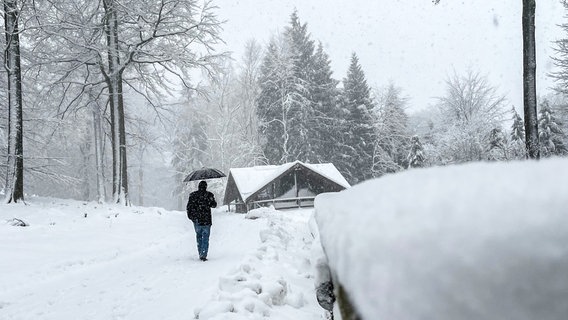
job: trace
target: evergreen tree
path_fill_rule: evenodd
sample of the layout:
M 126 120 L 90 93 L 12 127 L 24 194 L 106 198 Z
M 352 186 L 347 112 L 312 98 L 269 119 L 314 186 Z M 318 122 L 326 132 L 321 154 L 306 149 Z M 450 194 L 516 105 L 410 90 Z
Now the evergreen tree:
M 365 76 L 358 59 L 357 55 L 353 52 L 347 75 L 343 82 L 344 87 L 342 100 L 343 106 L 347 113 L 346 121 L 347 127 L 345 134 L 345 142 L 343 146 L 345 157 L 339 165 L 339 170 L 345 173 L 350 183 L 354 184 L 369 179 L 373 177 L 373 157 L 375 153 L 375 144 L 377 140 L 372 112 L 374 105 L 371 99 L 370 92 Z
M 310 127 L 314 131 L 312 135 L 315 141 L 314 145 L 315 163 L 336 162 L 338 150 L 337 146 L 340 144 L 342 131 L 341 128 L 341 110 L 338 106 L 338 81 L 332 78 L 332 74 L 329 57 L 325 52 L 321 43 L 319 43 L 314 58 L 314 75 L 311 94 L 314 116 L 313 121 L 309 123 Z
M 310 39 L 310 36 L 307 30 L 307 23 L 302 24 L 298 16 L 297 11 L 294 11 L 291 16 L 290 25 L 286 28 L 285 35 L 290 44 L 290 52 L 294 65 L 294 70 L 298 78 L 304 80 L 308 86 L 309 85 L 315 72 L 314 67 L 314 52 L 315 48 L 314 41 Z
M 269 45 L 261 66 L 259 80 L 260 92 L 256 101 L 257 115 L 260 123 L 259 130 L 264 154 L 269 163 L 276 164 L 298 160 L 310 162 L 330 161 L 330 146 L 334 140 L 326 135 L 334 124 L 334 113 L 337 81 L 332 79 L 329 59 L 320 44 L 316 52 L 306 26 L 300 22 L 296 11 L 291 14 L 290 24 L 282 35 L 273 38 Z
M 490 132 L 487 138 L 487 146 L 486 150 L 487 160 L 494 161 L 500 160 L 504 160 L 508 159 L 506 149 L 507 142 L 505 136 L 500 128 L 493 128 Z
M 293 84 L 290 88 L 292 95 L 295 99 L 290 102 L 289 110 L 290 114 L 289 121 L 289 126 L 290 138 L 289 142 L 291 158 L 287 161 L 299 160 L 309 162 L 316 162 L 315 149 L 315 143 L 313 99 L 315 65 L 314 56 L 314 41 L 310 39 L 306 23 L 302 24 L 299 19 L 297 11 L 294 11 L 291 16 L 290 26 L 286 28 L 284 35 L 288 45 L 289 62 L 292 63 L 291 69 L 293 76 Z
M 423 147 L 418 136 L 414 135 L 411 139 L 410 144 L 410 149 L 407 159 L 408 157 L 408 168 L 412 168 L 423 167 L 424 165 L 425 158 L 424 151 Z
M 383 159 L 379 162 L 375 162 L 375 171 L 379 176 L 384 174 L 398 171 L 408 166 L 407 150 L 409 149 L 408 116 L 405 111 L 406 99 L 402 97 L 400 88 L 395 87 L 394 84 L 390 84 L 385 91 L 380 100 L 379 104 L 378 113 L 377 142 L 378 146 L 377 151 L 385 154 L 376 156 L 377 160 Z M 390 158 L 390 161 L 383 161 Z
M 541 148 L 541 155 L 544 157 L 549 157 L 555 155 L 566 155 L 568 151 L 567 147 L 564 143 L 565 139 L 565 134 L 562 130 L 562 125 L 555 115 L 547 100 L 545 100 L 541 103 L 539 115 L 539 136 Z
M 513 123 L 511 127 L 510 142 L 509 151 L 510 149 L 510 154 L 513 159 L 524 159 L 526 156 L 526 149 L 524 140 L 525 136 L 525 130 L 523 120 L 513 107 L 512 109 L 513 115 Z
M 261 137 L 261 143 L 264 154 L 270 164 L 278 164 L 295 160 L 292 149 L 293 133 L 291 119 L 300 116 L 292 112 L 297 111 L 296 103 L 305 99 L 297 85 L 297 80 L 294 74 L 288 44 L 281 38 L 273 38 L 269 45 L 261 67 L 259 80 L 260 92 L 256 102 L 257 106 L 257 114 L 259 122 L 259 133 Z

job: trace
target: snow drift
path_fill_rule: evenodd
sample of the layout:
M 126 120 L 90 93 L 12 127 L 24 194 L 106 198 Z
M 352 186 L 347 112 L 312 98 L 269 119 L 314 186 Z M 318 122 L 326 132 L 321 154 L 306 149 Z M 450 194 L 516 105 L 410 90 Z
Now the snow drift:
M 568 315 L 568 186 L 568 159 L 550 159 L 537 162 L 531 161 L 507 163 L 479 163 L 446 167 L 412 170 L 366 182 L 339 193 L 318 195 L 315 204 L 316 216 L 321 238 L 332 271 L 345 288 L 357 310 L 364 319 L 463 319 L 534 319 L 565 320 Z

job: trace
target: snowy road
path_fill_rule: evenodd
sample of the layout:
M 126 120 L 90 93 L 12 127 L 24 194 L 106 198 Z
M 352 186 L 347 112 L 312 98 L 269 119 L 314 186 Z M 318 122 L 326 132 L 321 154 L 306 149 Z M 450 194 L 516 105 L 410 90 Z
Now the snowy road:
M 56 200 L 32 203 L 28 206 L 0 206 L 0 219 L 5 220 L 14 216 L 27 221 L 31 225 L 25 228 L 0 225 L 0 320 L 44 319 L 192 319 L 199 313 L 200 319 L 213 318 L 223 319 L 226 312 L 245 318 L 270 316 L 280 319 L 318 319 L 321 312 L 313 295 L 313 286 L 310 256 L 312 240 L 307 229 L 307 222 L 310 212 L 293 210 L 286 219 L 280 214 L 253 220 L 237 215 L 219 212 L 214 215 L 209 257 L 209 261 L 203 263 L 197 259 L 194 235 L 191 224 L 181 212 L 169 212 L 155 208 L 120 208 Z

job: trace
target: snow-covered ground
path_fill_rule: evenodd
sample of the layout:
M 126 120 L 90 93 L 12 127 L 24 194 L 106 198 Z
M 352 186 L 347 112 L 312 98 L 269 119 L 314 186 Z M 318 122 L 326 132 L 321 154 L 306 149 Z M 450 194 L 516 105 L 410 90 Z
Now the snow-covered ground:
M 321 247 L 309 232 L 308 223 L 312 210 L 273 211 L 269 209 L 257 210 L 247 216 L 225 212 L 223 207 L 214 211 L 209 257 L 207 262 L 199 261 L 196 251 L 194 231 L 184 212 L 163 210 L 159 208 L 125 207 L 56 199 L 29 197 L 26 204 L 0 205 L 0 320 L 43 319 L 260 319 L 268 317 L 276 319 L 322 319 L 323 311 L 317 303 L 314 291 L 312 256 L 317 256 Z M 10 221 L 14 217 L 29 223 L 27 227 L 12 226 Z
M 128 207 L 55 199 L 30 197 L 26 204 L 0 205 L 0 320 L 45 319 L 298 319 L 325 319 L 325 314 L 316 301 L 314 283 L 321 280 L 321 274 L 313 274 L 323 254 L 319 240 L 320 234 L 328 255 L 331 269 L 341 281 L 364 319 L 568 320 L 568 158 L 505 163 L 478 163 L 407 171 L 362 183 L 342 192 L 319 195 L 316 199 L 316 226 L 310 209 L 282 211 L 259 209 L 245 215 L 228 213 L 222 208 L 215 210 L 208 262 L 199 261 L 196 253 L 194 231 L 184 212 L 156 208 Z M 12 217 L 28 222 L 28 227 L 13 226 Z
M 364 319 L 504 320 L 568 320 L 568 158 L 502 163 L 473 163 L 443 167 L 411 170 L 362 183 L 340 193 L 318 195 L 315 202 L 316 218 L 331 270 L 335 273 Z

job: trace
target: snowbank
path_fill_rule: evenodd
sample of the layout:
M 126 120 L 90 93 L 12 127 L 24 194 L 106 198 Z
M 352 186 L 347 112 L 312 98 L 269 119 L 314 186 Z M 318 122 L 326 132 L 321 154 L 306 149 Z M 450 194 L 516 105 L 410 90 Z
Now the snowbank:
M 248 212 L 249 219 L 266 219 L 266 228 L 260 231 L 260 246 L 241 261 L 239 265 L 226 275 L 219 278 L 218 290 L 204 306 L 195 310 L 195 319 L 223 320 L 228 319 L 262 319 L 271 318 L 285 320 L 316 319 L 321 318 L 324 312 L 317 303 L 314 287 L 314 257 L 322 255 L 319 240 L 311 235 L 308 222 L 313 210 L 302 209 L 279 211 L 269 208 L 259 208 Z
M 550 159 L 537 162 L 531 161 L 507 163 L 480 163 L 436 168 L 412 170 L 366 182 L 339 193 L 318 195 L 315 202 L 316 218 L 331 269 L 345 288 L 363 319 L 466 319 L 565 320 L 568 316 L 568 191 L 568 159 Z

